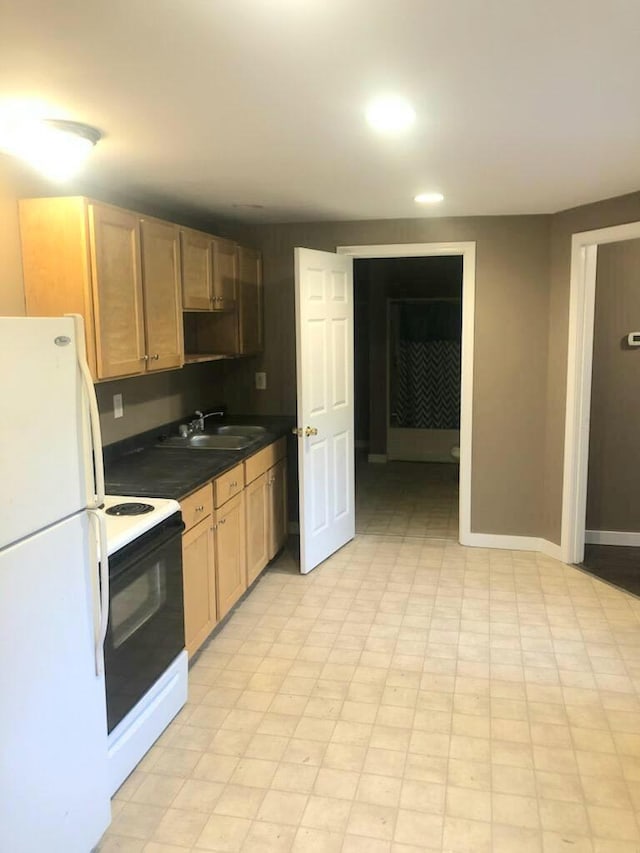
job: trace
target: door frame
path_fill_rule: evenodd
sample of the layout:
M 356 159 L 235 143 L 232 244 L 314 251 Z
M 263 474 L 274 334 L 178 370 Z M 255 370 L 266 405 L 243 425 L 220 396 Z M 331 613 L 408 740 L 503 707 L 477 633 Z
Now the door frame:
M 463 256 L 462 285 L 462 330 L 460 448 L 459 508 L 459 543 L 465 545 L 473 544 L 471 537 L 471 507 L 473 374 L 475 307 L 476 241 L 338 246 L 335 252 L 358 258 L 386 258 L 452 256 Z
M 572 237 L 566 400 L 561 537 L 561 560 L 566 563 L 581 563 L 584 558 L 590 424 L 591 384 L 592 377 L 597 257 L 598 245 L 640 239 L 640 221 L 589 231 L 574 233 Z

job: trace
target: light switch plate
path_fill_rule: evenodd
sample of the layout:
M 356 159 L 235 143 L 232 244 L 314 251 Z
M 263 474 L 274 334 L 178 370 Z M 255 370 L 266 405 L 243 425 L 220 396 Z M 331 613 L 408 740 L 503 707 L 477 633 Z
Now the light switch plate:
M 113 405 L 114 419 L 122 418 L 124 413 L 123 408 L 123 398 L 122 394 L 114 394 L 113 397 Z
M 267 381 L 266 372 L 255 372 L 255 386 L 257 390 L 266 390 L 267 385 Z

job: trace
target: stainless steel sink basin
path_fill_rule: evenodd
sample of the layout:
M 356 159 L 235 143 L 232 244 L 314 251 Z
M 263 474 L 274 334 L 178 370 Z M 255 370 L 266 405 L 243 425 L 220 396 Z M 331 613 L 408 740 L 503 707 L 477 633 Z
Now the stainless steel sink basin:
M 176 436 L 170 437 L 155 446 L 157 447 L 199 449 L 208 450 L 242 450 L 249 446 L 255 439 L 250 437 L 234 434 L 208 435 L 198 434 L 183 438 Z
M 214 431 L 216 435 L 227 435 L 244 436 L 256 438 L 266 434 L 266 430 L 263 426 L 226 424 L 216 427 Z

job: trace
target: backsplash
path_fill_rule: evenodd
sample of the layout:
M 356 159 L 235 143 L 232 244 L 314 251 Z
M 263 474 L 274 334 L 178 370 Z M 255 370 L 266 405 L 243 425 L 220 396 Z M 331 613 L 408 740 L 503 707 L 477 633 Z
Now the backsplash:
M 221 361 L 187 366 L 179 370 L 173 370 L 145 376 L 121 379 L 95 384 L 100 414 L 103 444 L 108 445 L 183 417 L 199 408 L 208 408 L 224 402 L 224 387 L 225 363 Z M 115 420 L 113 398 L 114 394 L 122 394 L 124 417 Z

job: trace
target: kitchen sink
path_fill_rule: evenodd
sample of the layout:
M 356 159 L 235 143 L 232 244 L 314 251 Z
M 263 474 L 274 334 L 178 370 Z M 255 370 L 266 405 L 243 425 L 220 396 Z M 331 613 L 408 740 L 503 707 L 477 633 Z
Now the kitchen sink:
M 167 438 L 156 445 L 157 447 L 197 449 L 210 450 L 242 450 L 249 446 L 255 441 L 255 437 L 236 434 L 228 434 L 208 435 L 199 434 L 186 437 L 173 436 Z
M 215 435 L 228 435 L 254 437 L 256 438 L 266 434 L 266 430 L 263 426 L 225 424 L 214 428 Z

